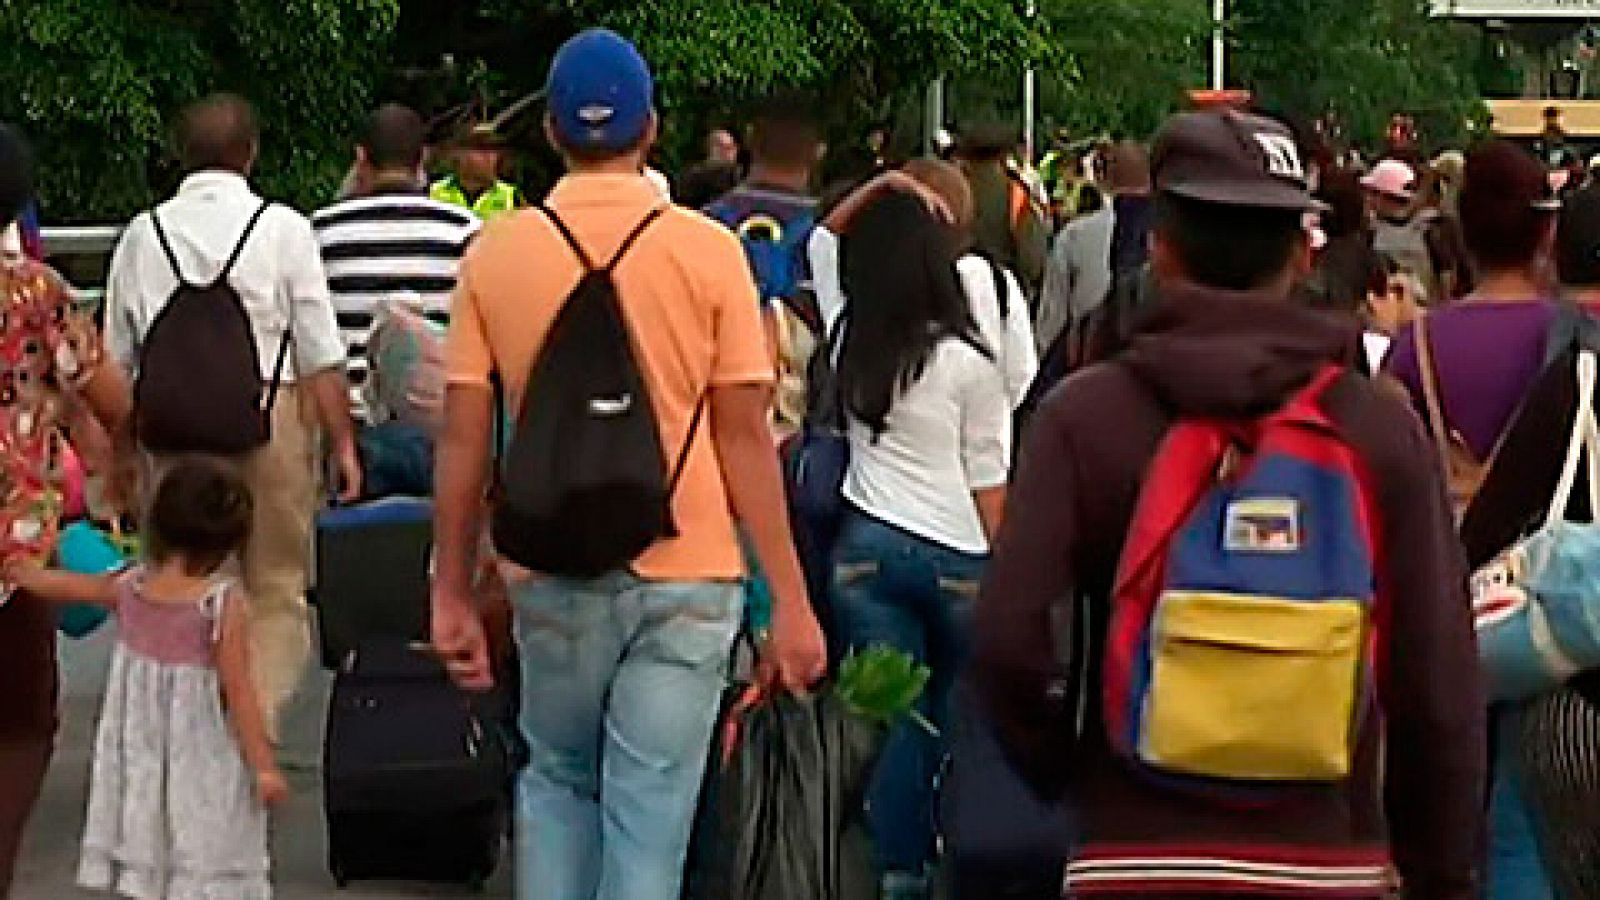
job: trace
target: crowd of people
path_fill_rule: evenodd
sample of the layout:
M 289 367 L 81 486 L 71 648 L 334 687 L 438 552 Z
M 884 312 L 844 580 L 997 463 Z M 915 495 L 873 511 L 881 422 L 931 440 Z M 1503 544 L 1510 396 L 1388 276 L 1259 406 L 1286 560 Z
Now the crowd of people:
M 426 122 L 398 104 L 370 115 L 339 198 L 308 216 L 253 190 L 260 135 L 248 103 L 222 94 L 188 107 L 176 129 L 185 177 L 174 195 L 129 223 L 113 256 L 102 310 L 86 310 L 27 240 L 7 250 L 0 335 L 0 514 L 6 594 L 0 612 L 0 896 L 5 895 L 55 741 L 56 606 L 95 603 L 118 619 L 118 647 L 99 724 L 79 882 L 141 900 L 271 897 L 266 811 L 290 791 L 275 759 L 283 712 L 311 657 L 307 557 L 319 507 L 406 493 L 433 501 L 431 646 L 461 689 L 485 692 L 505 677 L 491 649 L 515 632 L 518 729 L 529 753 L 515 783 L 514 863 L 523 900 L 677 900 L 730 677 L 748 679 L 758 698 L 810 692 L 850 655 L 886 646 L 927 668 L 916 715 L 891 727 L 857 811 L 875 847 L 872 895 L 890 900 L 1072 896 L 1600 898 L 1600 652 L 1591 656 L 1593 509 L 1566 509 L 1585 452 L 1599 451 L 1591 310 L 1600 295 L 1600 187 L 1503 141 L 1432 159 L 1395 150 L 1367 166 L 1277 119 L 1226 107 L 1178 114 L 1153 138 L 1052 155 L 1038 177 L 1004 129 L 970 128 L 937 157 L 888 164 L 823 199 L 824 127 L 816 107 L 775 96 L 671 185 L 648 165 L 660 131 L 650 66 L 624 38 L 592 29 L 565 43 L 550 65 L 545 133 L 568 171 L 533 207 L 500 175 L 505 147 L 491 126 L 464 135 L 451 174 L 430 184 Z M 143 554 L 123 571 L 78 575 L 54 568 L 63 523 L 80 518 L 137 523 Z M 34 158 L 18 130 L 0 126 L 0 222 L 15 229 L 33 201 Z M 1564 617 L 1545 604 L 1566 591 L 1591 612 Z M 485 608 L 509 596 L 510 626 Z M 1509 626 L 1533 649 L 1506 651 Z M 741 632 L 758 652 L 740 666 Z

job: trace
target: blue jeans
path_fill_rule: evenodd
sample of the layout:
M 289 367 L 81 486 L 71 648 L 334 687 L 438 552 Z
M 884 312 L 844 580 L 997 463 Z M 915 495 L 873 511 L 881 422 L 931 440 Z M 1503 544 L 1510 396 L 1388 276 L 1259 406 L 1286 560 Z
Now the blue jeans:
M 1555 895 L 1542 857 L 1536 815 L 1529 805 L 1529 796 L 1518 744 L 1523 738 L 1522 718 L 1524 706 L 1504 703 L 1491 709 L 1495 722 L 1494 734 L 1496 745 L 1491 781 L 1489 828 L 1489 881 L 1487 895 L 1490 900 L 1551 900 Z
M 732 643 L 740 619 L 741 589 L 737 583 L 649 582 L 621 573 L 590 581 L 544 579 L 512 589 L 522 676 L 521 728 L 529 744 L 530 762 L 520 777 L 516 815 L 518 900 L 678 900 L 689 836 Z
M 919 705 L 920 710 L 941 732 L 948 727 L 950 693 L 968 652 L 972 613 L 984 561 L 914 536 L 854 512 L 844 523 L 835 553 L 834 612 L 841 643 L 853 650 L 884 644 L 906 652 L 933 672 Z M 946 753 L 945 742 L 908 720 L 892 728 L 868 793 L 868 817 L 887 891 L 897 896 L 921 896 L 926 889 L 922 885 L 936 856 L 936 785 Z
M 426 430 L 417 426 L 392 421 L 361 429 L 357 436 L 364 477 L 363 498 L 371 500 L 394 496 L 430 497 L 433 492 L 434 441 Z

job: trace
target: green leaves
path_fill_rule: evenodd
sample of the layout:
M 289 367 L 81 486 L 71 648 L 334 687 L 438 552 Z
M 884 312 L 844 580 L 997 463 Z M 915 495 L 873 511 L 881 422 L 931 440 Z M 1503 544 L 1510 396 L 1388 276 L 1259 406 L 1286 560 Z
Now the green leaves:
M 841 664 L 832 689 L 851 713 L 888 726 L 902 716 L 910 715 L 931 732 L 932 727 L 913 709 L 931 677 L 930 668 L 915 662 L 909 654 L 885 645 L 879 645 L 849 655 Z
M 1348 127 L 1350 137 L 1367 144 L 1377 143 L 1392 112 L 1409 112 L 1419 117 L 1425 134 L 1437 142 L 1457 142 L 1480 109 L 1473 76 L 1479 39 L 1474 28 L 1430 18 L 1425 0 L 1344 0 L 1338 4 L 1310 0 L 1231 0 L 1233 12 L 1230 40 L 1238 84 L 1253 89 L 1264 102 L 1309 119 L 1332 111 Z
M 387 72 L 389 42 L 398 14 L 400 0 L 0 0 L 0 44 L 9 50 L 0 60 L 0 118 L 20 125 L 32 139 L 40 159 L 40 200 L 50 222 L 122 220 L 172 188 L 177 170 L 167 142 L 172 120 L 184 104 L 214 90 L 236 90 L 255 102 L 266 130 L 260 181 L 273 198 L 313 207 L 327 200 L 349 160 L 354 127 L 372 100 L 372 88 Z

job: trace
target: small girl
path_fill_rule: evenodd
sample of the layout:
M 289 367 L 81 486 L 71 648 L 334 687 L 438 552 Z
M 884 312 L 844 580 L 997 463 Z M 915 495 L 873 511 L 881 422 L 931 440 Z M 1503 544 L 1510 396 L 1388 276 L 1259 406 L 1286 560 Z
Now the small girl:
M 266 808 L 286 799 L 290 789 L 275 763 L 250 675 L 247 601 L 238 586 L 218 576 L 218 570 L 243 545 L 251 519 L 251 496 L 238 475 L 222 461 L 181 460 L 161 480 L 147 521 L 147 563 L 118 575 L 85 576 L 18 564 L 7 568 L 7 578 L 18 588 L 53 601 L 103 603 L 118 617 L 119 633 L 97 735 L 79 885 L 142 900 L 271 900 Z

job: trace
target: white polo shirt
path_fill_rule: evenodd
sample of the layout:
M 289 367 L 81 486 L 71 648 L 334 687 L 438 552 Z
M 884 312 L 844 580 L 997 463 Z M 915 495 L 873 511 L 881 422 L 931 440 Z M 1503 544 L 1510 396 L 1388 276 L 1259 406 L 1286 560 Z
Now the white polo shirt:
M 280 343 L 287 331 L 291 338 L 291 364 L 286 365 L 281 379 L 287 384 L 302 376 L 344 366 L 346 352 L 339 331 L 318 244 L 308 219 L 286 206 L 274 203 L 265 211 L 245 245 L 229 277 L 252 323 L 264 379 L 270 379 Z M 191 284 L 204 285 L 215 279 L 238 243 L 245 226 L 262 202 L 243 177 L 232 172 L 204 171 L 185 178 L 174 197 L 155 210 L 185 278 Z M 162 248 L 148 212 L 138 215 L 125 231 L 112 257 L 106 296 L 106 341 L 114 358 L 131 371 L 136 371 L 140 348 L 150 326 L 179 283 Z

